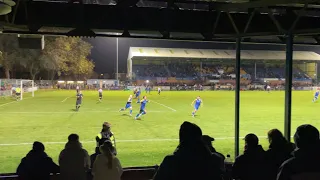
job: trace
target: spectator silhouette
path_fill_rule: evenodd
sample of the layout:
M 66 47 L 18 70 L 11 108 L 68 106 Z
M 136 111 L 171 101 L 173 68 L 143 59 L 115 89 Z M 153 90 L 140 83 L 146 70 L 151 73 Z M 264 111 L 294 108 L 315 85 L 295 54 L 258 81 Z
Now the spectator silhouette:
M 68 136 L 68 141 L 65 146 L 65 149 L 61 151 L 59 158 L 60 169 L 61 177 L 62 180 L 85 180 L 87 175 L 86 173 L 90 166 L 90 158 L 87 151 L 83 149 L 81 144 L 79 141 L 79 136 L 76 134 L 72 134 Z
M 105 141 L 103 145 L 101 146 L 100 147 L 101 154 L 97 156 L 92 169 L 93 180 L 121 180 L 121 177 L 123 170 L 120 163 L 119 159 L 115 156 L 113 152 L 114 150 L 111 141 Z
M 216 154 L 220 156 L 221 157 L 223 162 L 224 162 L 225 158 L 225 156 L 221 153 L 216 151 L 216 149 L 212 146 L 212 142 L 216 140 L 214 138 L 207 135 L 203 135 L 202 137 L 203 141 L 207 147 L 208 147 L 211 152 Z
M 319 131 L 313 126 L 308 124 L 306 125 L 302 125 L 298 127 L 294 136 L 294 140 L 296 145 L 298 149 L 294 151 L 294 157 L 291 158 L 283 163 L 280 168 L 278 175 L 277 180 L 320 180 L 320 168 L 319 164 L 320 160 L 320 153 Z
M 270 175 L 269 179 L 271 180 L 275 180 L 277 178 L 277 174 L 278 170 L 282 163 L 292 157 L 291 153 L 294 151 L 295 145 L 287 141 L 281 132 L 277 129 L 273 129 L 268 132 L 268 136 L 269 144 L 270 142 L 269 148 L 266 152 L 266 159 L 268 162 L 270 172 L 268 174 Z
M 59 171 L 59 166 L 54 163 L 50 157 L 45 153 L 45 149 L 44 145 L 40 142 L 35 141 L 33 144 L 32 150 L 22 159 L 17 169 L 17 173 L 19 177 L 19 179 L 24 180 L 49 180 L 50 178 L 50 173 L 58 173 Z
M 232 168 L 232 177 L 237 180 L 264 180 L 266 177 L 267 173 L 265 157 L 265 152 L 261 146 L 259 145 L 259 141 L 258 137 L 254 134 L 247 134 L 245 137 L 245 144 L 244 153 L 236 158 Z
M 180 143 L 173 155 L 169 155 L 165 157 L 158 170 L 155 175 L 154 180 L 192 180 L 196 179 L 207 180 L 218 180 L 222 179 L 223 171 L 223 167 L 221 167 L 221 163 L 222 159 L 216 154 L 212 154 L 202 140 L 202 132 L 200 128 L 196 125 L 189 122 L 185 122 L 181 125 L 179 135 Z
M 100 150 L 100 148 L 98 147 L 95 148 L 95 153 L 91 155 L 90 156 L 90 160 L 91 164 L 90 168 L 92 169 L 93 167 L 94 161 L 95 163 L 96 158 L 100 153 L 101 155 Z

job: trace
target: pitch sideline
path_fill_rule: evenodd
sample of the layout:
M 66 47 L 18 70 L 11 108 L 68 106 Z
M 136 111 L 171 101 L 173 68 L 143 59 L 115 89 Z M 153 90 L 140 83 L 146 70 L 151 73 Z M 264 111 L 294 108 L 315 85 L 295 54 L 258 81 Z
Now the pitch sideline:
M 61 101 L 62 103 L 66 101 L 68 99 L 74 96 L 70 96 Z

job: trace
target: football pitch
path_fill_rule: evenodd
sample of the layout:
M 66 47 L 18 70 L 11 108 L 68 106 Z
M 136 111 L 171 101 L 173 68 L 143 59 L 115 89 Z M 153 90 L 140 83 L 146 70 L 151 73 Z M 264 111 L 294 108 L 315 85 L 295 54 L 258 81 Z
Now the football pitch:
M 179 127 L 183 121 L 194 122 L 202 128 L 203 134 L 207 134 L 217 139 L 212 143 L 216 149 L 224 154 L 230 154 L 234 159 L 234 91 L 179 92 L 163 91 L 161 95 L 154 92 L 147 96 L 150 101 L 147 105 L 147 114 L 142 116 L 141 120 L 133 120 L 133 117 L 128 116 L 129 112 L 118 112 L 125 104 L 128 97 L 132 92 L 126 91 L 104 91 L 104 98 L 102 103 L 98 102 L 98 93 L 94 91 L 83 91 L 83 103 L 79 112 L 75 112 L 75 91 L 37 91 L 32 99 L 29 94 L 25 94 L 23 101 L 14 101 L 10 99 L 0 99 L 0 173 L 15 172 L 20 161 L 32 147 L 32 142 L 37 140 L 45 143 L 47 153 L 57 162 L 59 153 L 63 148 L 70 133 L 78 133 L 84 147 L 90 154 L 94 152 L 95 146 L 95 136 L 100 132 L 103 121 L 110 122 L 117 141 L 117 147 L 119 159 L 124 167 L 152 165 L 158 164 L 163 160 L 164 156 L 173 152 L 178 144 Z M 248 133 L 255 133 L 260 137 L 260 141 L 266 150 L 268 144 L 266 136 L 268 131 L 273 128 L 284 129 L 284 91 L 275 91 L 270 93 L 257 91 L 244 91 L 240 93 L 241 99 L 240 114 L 240 136 L 244 137 Z M 320 109 L 320 103 L 312 103 L 313 91 L 294 91 L 292 103 L 292 133 L 298 125 L 309 123 L 319 128 L 320 124 L 318 113 Z M 193 108 L 190 104 L 199 94 L 204 103 L 194 119 L 191 115 Z M 139 104 L 133 103 L 133 116 L 139 112 Z M 243 141 L 240 140 L 240 147 L 242 152 Z

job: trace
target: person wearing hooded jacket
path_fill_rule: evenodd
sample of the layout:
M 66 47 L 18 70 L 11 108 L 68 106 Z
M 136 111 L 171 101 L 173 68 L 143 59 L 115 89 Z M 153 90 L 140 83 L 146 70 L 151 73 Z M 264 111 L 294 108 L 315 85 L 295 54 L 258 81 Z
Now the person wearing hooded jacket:
M 180 142 L 177 148 L 173 154 L 166 156 L 161 164 L 154 177 L 154 180 L 193 180 L 197 179 L 206 180 L 222 180 L 224 172 L 224 167 L 221 167 L 222 158 L 215 154 L 211 153 L 207 147 L 202 140 L 202 132 L 200 128 L 196 125 L 192 123 L 188 122 L 184 122 L 180 128 L 179 136 Z
M 89 169 L 91 164 L 90 162 L 90 158 L 88 153 L 84 148 L 83 150 L 82 145 L 79 141 L 79 136 L 76 134 L 72 134 L 68 136 L 68 141 L 65 146 L 65 149 L 62 150 L 59 157 L 60 172 L 61 180 L 86 180 L 87 176 L 87 172 Z
M 268 179 L 272 180 L 276 180 L 277 176 L 278 170 L 282 163 L 292 157 L 292 153 L 295 149 L 295 145 L 294 144 L 287 141 L 281 132 L 277 129 L 272 129 L 268 132 L 268 136 L 269 144 L 270 142 L 269 148 L 266 152 L 266 160 L 267 160 L 270 172 L 268 173 L 270 178 Z
M 50 173 L 58 173 L 59 171 L 59 166 L 55 164 L 51 158 L 45 153 L 45 149 L 44 145 L 40 142 L 35 142 L 33 143 L 33 147 L 31 151 L 22 159 L 17 169 L 18 179 L 23 180 L 50 180 Z

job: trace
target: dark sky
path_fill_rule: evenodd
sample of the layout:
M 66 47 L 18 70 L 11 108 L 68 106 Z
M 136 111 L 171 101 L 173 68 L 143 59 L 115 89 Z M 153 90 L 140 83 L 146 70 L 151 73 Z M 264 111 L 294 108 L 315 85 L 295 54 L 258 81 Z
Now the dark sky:
M 119 72 L 126 72 L 127 68 L 127 59 L 130 46 L 131 47 L 151 47 L 174 48 L 183 48 L 206 49 L 235 49 L 235 43 L 220 43 L 198 42 L 172 41 L 158 40 L 135 39 L 119 38 L 118 44 L 119 46 L 118 52 L 119 54 Z M 90 57 L 95 63 L 95 71 L 100 74 L 101 73 L 106 74 L 104 73 L 114 74 L 116 66 L 116 38 L 103 38 L 99 37 L 94 39 L 87 39 L 93 46 L 92 52 Z M 243 44 L 241 48 L 245 50 L 285 50 L 285 45 L 267 45 L 247 44 Z M 310 51 L 314 51 L 320 54 L 320 48 L 316 46 L 295 46 L 294 50 Z

